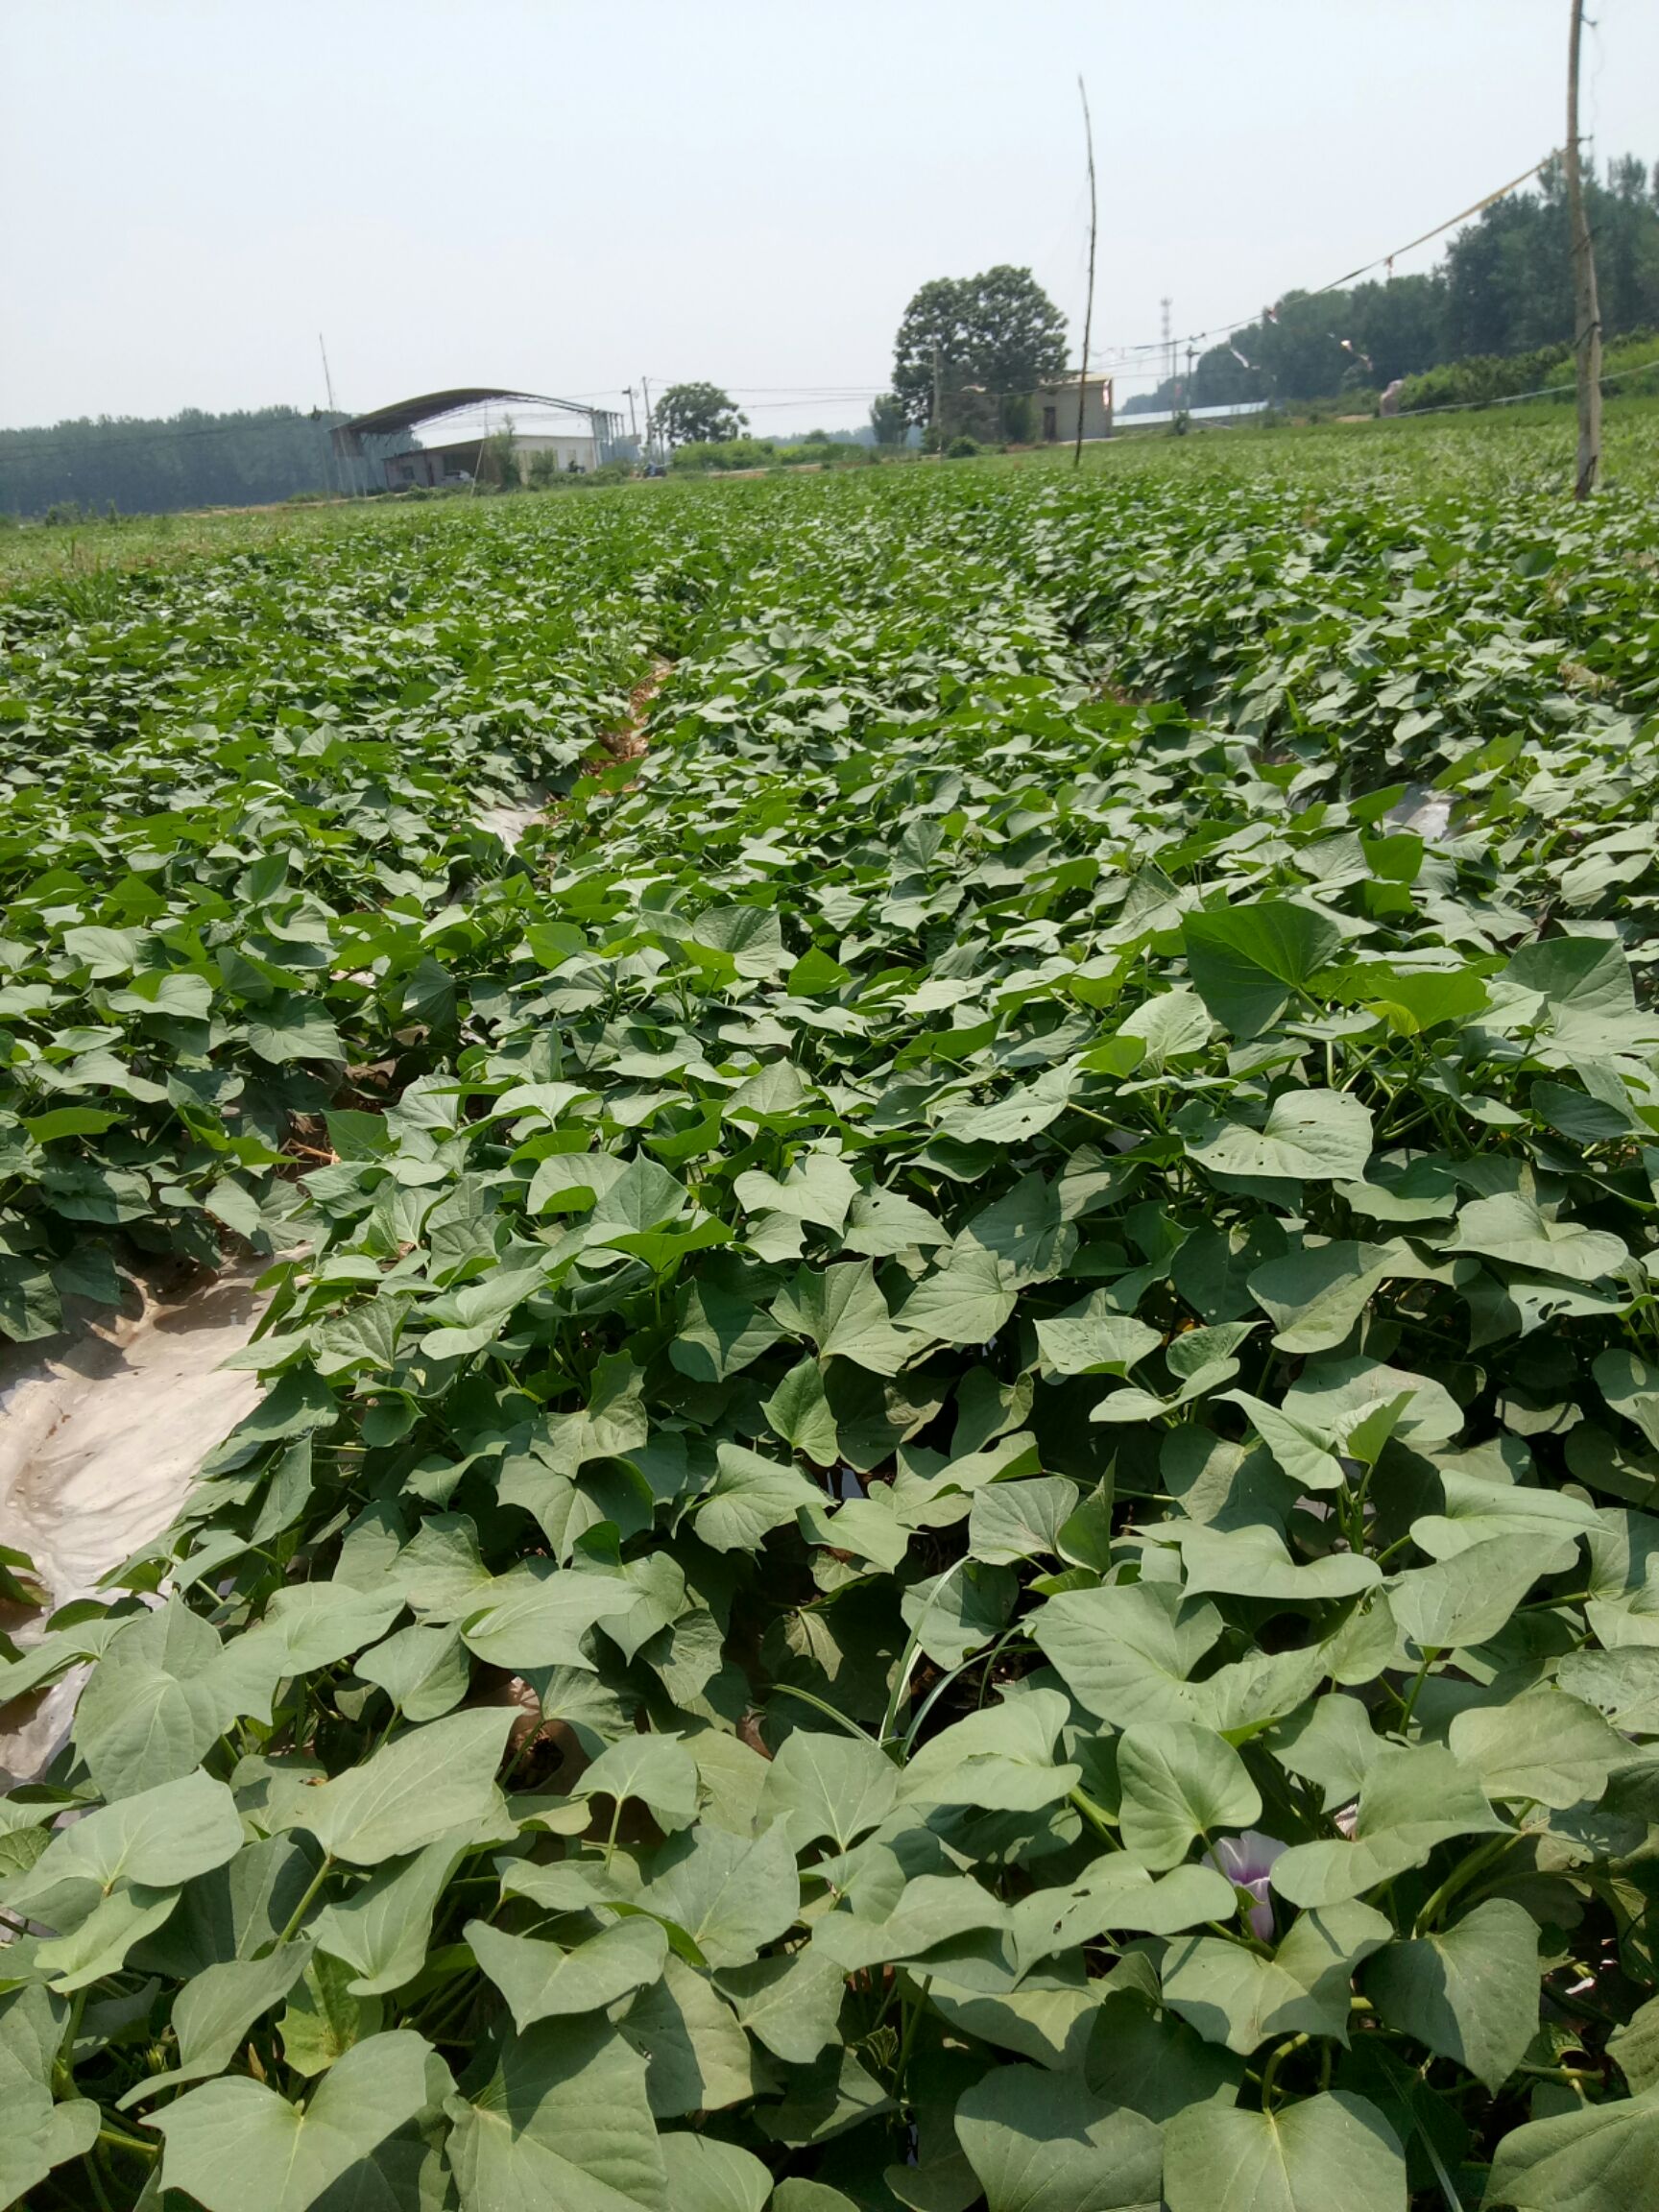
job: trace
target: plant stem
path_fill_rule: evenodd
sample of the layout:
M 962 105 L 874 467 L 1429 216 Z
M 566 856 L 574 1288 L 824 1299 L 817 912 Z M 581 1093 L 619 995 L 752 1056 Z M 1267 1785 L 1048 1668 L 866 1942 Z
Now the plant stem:
M 335 1863 L 331 1855 L 325 1854 L 321 1865 L 297 1905 L 288 1922 L 277 1938 L 276 1948 L 282 1948 L 297 1932 Z
M 105 2187 L 100 2166 L 103 2162 L 98 2154 L 99 2145 L 95 2144 L 93 2156 L 85 2160 L 85 2171 L 100 2212 L 114 2212 Z
M 89 1987 L 84 1984 L 74 1993 L 63 2035 L 59 2046 L 57 2071 L 65 2088 L 73 2083 L 74 2057 L 74 2044 L 79 2032 Z
M 101 2123 L 98 2137 L 99 2141 L 137 2155 L 152 2163 L 159 2156 L 161 2146 L 131 2135 L 106 2120 Z
M 1310 2042 L 1310 2036 L 1303 2032 L 1276 2046 L 1264 2065 L 1261 2080 L 1261 2091 L 1263 2113 L 1271 2111 L 1271 2092 L 1278 2068 L 1284 2058 Z
M 921 1638 L 946 1582 L 968 1564 L 968 1554 L 963 1555 L 936 1578 L 903 1651 L 881 1726 L 879 1741 L 884 1747 L 892 1738 L 899 1711 L 907 1694 L 910 1677 L 921 1644 Z
M 846 1731 L 867 1742 L 874 1742 L 868 1731 L 836 1708 L 815 1695 L 787 1684 L 775 1684 L 773 1695 L 786 1695 L 808 1704 L 830 1717 Z
M 1069 1792 L 1069 1801 L 1076 1807 L 1098 1836 L 1115 1851 L 1121 1848 L 1114 1826 L 1102 1810 L 1094 1803 L 1081 1789 L 1074 1789 Z
M 1486 1845 L 1475 1851 L 1459 1863 L 1432 1894 L 1418 1913 L 1414 1925 L 1414 1934 L 1421 1935 L 1427 1928 L 1435 1924 L 1452 1897 L 1519 1839 L 1519 1831 L 1506 1831 Z
M 1427 1647 L 1423 1659 L 1404 1702 L 1399 1725 L 1400 1731 L 1403 1735 L 1410 1723 L 1417 1699 L 1431 1666 L 1439 1653 L 1439 1647 Z
M 923 1979 L 920 1990 L 905 2000 L 905 2017 L 895 2066 L 895 2091 L 902 2100 L 910 2053 L 922 2016 L 926 2009 L 931 1976 Z

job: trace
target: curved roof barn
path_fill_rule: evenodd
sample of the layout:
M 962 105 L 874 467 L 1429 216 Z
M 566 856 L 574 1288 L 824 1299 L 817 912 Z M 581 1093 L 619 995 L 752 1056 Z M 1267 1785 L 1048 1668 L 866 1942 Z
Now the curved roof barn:
M 596 425 L 606 412 L 573 400 L 511 388 L 464 387 L 434 392 L 400 400 L 361 415 L 334 427 L 332 435 L 335 450 L 344 457 L 358 458 L 364 454 L 363 439 L 408 437 L 420 426 L 473 411 L 488 404 L 505 402 L 562 410 L 587 418 Z

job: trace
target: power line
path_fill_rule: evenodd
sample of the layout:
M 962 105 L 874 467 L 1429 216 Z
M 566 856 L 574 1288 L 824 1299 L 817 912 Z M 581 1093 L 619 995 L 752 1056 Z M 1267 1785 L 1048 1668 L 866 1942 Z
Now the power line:
M 1409 241 L 1371 259 L 1304 295 L 1315 299 L 1344 287 L 1375 270 L 1383 267 L 1480 213 L 1537 176 L 1559 152 L 1554 148 L 1526 171 Z M 1165 327 L 1159 339 L 1140 342 L 1118 342 L 1096 354 L 1094 367 L 1129 367 L 1136 355 L 1165 351 L 1176 344 L 1195 344 L 1207 338 L 1225 336 L 1259 318 L 1260 308 L 1177 337 L 1168 317 L 1169 301 L 1165 301 Z M 885 386 L 849 387 L 733 385 L 726 388 L 736 397 L 770 393 L 821 392 L 825 397 L 871 396 Z
M 872 386 L 857 394 L 825 395 L 801 398 L 757 401 L 752 402 L 758 411 L 768 412 L 791 409 L 810 409 L 822 406 L 830 406 L 854 399 L 869 400 L 878 396 L 885 387 Z
M 1526 171 L 1459 212 L 1444 220 L 1409 241 L 1360 265 L 1305 295 L 1310 298 L 1323 297 L 1397 259 L 1478 215 L 1538 175 L 1558 151 L 1553 149 Z M 1100 368 L 1130 367 L 1135 355 L 1165 351 L 1177 342 L 1167 314 L 1171 301 L 1165 300 L 1165 327 L 1157 341 L 1120 342 L 1095 355 L 1094 365 Z M 886 387 L 783 387 L 733 385 L 728 388 L 735 397 L 770 392 L 822 391 L 825 397 L 862 397 Z M 1207 338 L 1224 336 L 1257 319 L 1262 311 L 1258 309 L 1190 333 L 1179 343 L 1195 344 Z
M 858 397 L 868 396 L 885 388 L 882 384 L 870 384 L 834 386 L 823 383 L 788 386 L 743 385 L 734 383 L 719 386 L 729 397 L 739 397 L 761 396 L 772 393 L 811 396 Z M 671 379 L 659 378 L 664 384 Z
M 1527 400 L 1575 393 L 1577 387 L 1575 382 L 1539 388 L 1516 394 L 1454 402 L 1403 411 L 1397 420 L 1407 421 L 1432 414 L 1515 404 Z M 1630 376 L 1659 373 L 1659 357 L 1649 361 L 1600 374 L 1599 383 L 1604 386 Z
M 1360 265 L 1304 296 L 1316 299 L 1344 287 L 1380 267 L 1390 266 L 1398 258 L 1479 214 L 1538 175 L 1560 150 L 1553 149 L 1526 171 L 1464 209 L 1406 243 Z M 1225 336 L 1256 320 L 1262 310 L 1257 309 L 1187 334 L 1187 342 L 1196 343 L 1205 339 Z M 1116 351 L 1124 356 L 1156 351 L 1168 343 L 1167 333 L 1158 340 L 1119 344 Z

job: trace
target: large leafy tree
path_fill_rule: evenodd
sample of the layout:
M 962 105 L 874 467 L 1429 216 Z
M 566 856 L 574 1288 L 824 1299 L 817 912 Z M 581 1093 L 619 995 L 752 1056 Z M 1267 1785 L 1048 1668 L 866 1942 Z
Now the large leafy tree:
M 725 391 L 709 382 L 692 382 L 669 386 L 662 395 L 655 414 L 659 433 L 672 445 L 695 443 L 721 443 L 736 438 L 747 426 L 747 419 Z
M 1502 201 L 1453 240 L 1446 256 L 1448 303 L 1446 358 L 1514 352 L 1566 343 L 1573 335 L 1571 257 L 1562 164 L 1553 159 L 1541 174 L 1538 190 Z M 1609 162 L 1606 181 L 1587 180 L 1587 200 L 1594 237 L 1604 331 L 1613 336 L 1659 321 L 1659 182 L 1637 157 L 1627 156 Z
M 938 441 L 963 432 L 1021 434 L 1029 412 L 1029 395 L 1040 382 L 1062 373 L 1066 366 L 1066 321 L 1027 269 L 1000 264 L 968 279 L 937 278 L 921 287 L 907 306 L 895 340 L 894 389 L 910 421 L 926 424 Z

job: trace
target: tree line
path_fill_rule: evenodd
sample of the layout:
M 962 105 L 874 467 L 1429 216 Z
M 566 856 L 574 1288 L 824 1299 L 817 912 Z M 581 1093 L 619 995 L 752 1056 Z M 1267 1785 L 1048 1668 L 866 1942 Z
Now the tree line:
M 326 493 L 334 485 L 329 428 L 347 416 L 273 406 L 219 414 L 189 408 L 167 420 L 126 417 L 84 418 L 37 428 L 0 430 L 0 513 L 33 517 L 59 510 L 154 513 L 209 506 L 264 504 L 308 493 Z

